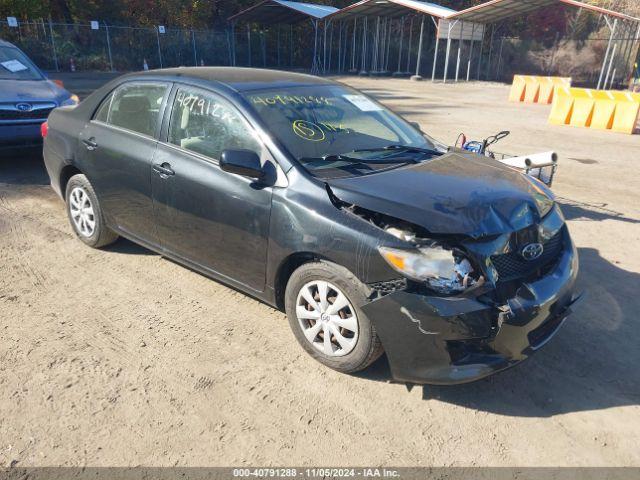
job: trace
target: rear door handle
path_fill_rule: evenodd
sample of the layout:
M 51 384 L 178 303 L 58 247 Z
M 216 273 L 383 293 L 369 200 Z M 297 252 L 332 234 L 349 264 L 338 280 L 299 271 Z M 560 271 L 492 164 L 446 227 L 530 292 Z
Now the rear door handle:
M 91 151 L 95 150 L 98 148 L 98 144 L 95 142 L 95 138 L 92 137 L 92 138 L 84 140 L 82 140 L 82 141 L 87 149 Z
M 161 177 L 166 177 L 175 175 L 175 171 L 172 169 L 170 164 L 165 162 L 159 165 L 157 164 L 153 165 L 153 170 L 160 174 Z

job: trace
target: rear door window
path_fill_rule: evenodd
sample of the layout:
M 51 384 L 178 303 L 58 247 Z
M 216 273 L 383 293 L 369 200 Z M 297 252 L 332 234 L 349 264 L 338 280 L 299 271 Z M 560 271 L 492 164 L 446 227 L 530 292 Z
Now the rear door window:
M 97 113 L 95 119 L 106 123 L 151 137 L 155 136 L 156 131 L 160 117 L 160 110 L 169 89 L 169 85 L 163 84 L 138 83 L 134 84 L 126 84 L 118 88 L 113 94 L 106 98 Z

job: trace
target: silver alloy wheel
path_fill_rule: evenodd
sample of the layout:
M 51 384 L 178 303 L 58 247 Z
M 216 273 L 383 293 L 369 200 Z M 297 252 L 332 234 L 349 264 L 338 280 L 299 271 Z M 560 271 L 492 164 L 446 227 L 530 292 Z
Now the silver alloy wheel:
M 345 295 L 335 286 L 325 281 L 316 280 L 308 283 L 301 288 L 296 301 L 296 315 L 301 328 L 306 338 L 313 346 L 326 355 L 335 357 L 347 355 L 355 348 L 358 339 L 359 327 L 356 312 Z
M 71 192 L 69 198 L 69 209 L 73 221 L 79 234 L 87 238 L 92 236 L 95 231 L 95 223 L 96 225 L 94 210 L 87 192 L 81 187 L 75 187 Z

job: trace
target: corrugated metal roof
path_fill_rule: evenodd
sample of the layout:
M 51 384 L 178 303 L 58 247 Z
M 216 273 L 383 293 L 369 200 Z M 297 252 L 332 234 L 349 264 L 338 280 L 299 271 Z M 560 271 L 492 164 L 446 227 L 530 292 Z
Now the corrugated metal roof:
M 458 11 L 432 3 L 415 0 L 363 0 L 355 4 L 346 7 L 327 17 L 327 19 L 334 19 L 343 20 L 356 17 L 365 16 L 374 16 L 397 17 L 411 13 L 420 13 L 432 16 L 436 18 L 445 18 L 456 13 Z
M 308 15 L 319 19 L 324 17 L 339 10 L 338 8 L 330 6 L 316 4 L 312 4 L 292 1 L 282 0 L 272 0 L 275 2 L 289 8 L 297 10 Z
M 228 21 L 234 22 L 237 21 L 254 22 L 262 24 L 290 24 L 297 23 L 310 18 L 315 20 L 319 20 L 340 10 L 330 6 L 314 4 L 285 0 L 265 0 L 228 18 Z
M 493 23 L 513 17 L 529 13 L 539 9 L 556 5 L 562 4 L 578 8 L 583 8 L 589 11 L 625 20 L 640 22 L 640 19 L 628 15 L 581 2 L 577 0 L 492 0 L 483 4 L 475 6 L 451 15 L 447 18 L 482 23 Z

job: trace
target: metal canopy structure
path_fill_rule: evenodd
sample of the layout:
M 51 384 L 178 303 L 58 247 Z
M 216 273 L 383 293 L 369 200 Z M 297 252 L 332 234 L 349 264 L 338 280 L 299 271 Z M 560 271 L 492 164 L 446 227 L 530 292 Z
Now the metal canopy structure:
M 320 62 L 318 55 L 318 22 L 335 12 L 340 11 L 336 7 L 285 0 L 265 0 L 228 18 L 231 25 L 232 51 L 232 63 L 236 63 L 235 27 L 237 22 L 243 22 L 247 23 L 248 50 L 249 62 L 251 58 L 251 23 L 257 23 L 264 26 L 281 25 L 290 25 L 290 55 L 292 59 L 293 41 L 292 25 L 309 20 L 314 28 L 314 50 L 312 64 L 312 73 L 318 73 Z M 264 32 L 261 32 L 263 57 L 263 64 L 266 64 L 266 48 L 264 38 Z M 277 47 L 278 64 L 280 62 L 280 31 L 278 28 Z
M 333 13 L 340 10 L 334 7 L 293 1 L 281 0 L 265 0 L 228 18 L 228 21 L 234 23 L 238 21 L 253 22 L 264 24 L 293 24 L 301 22 L 308 19 L 316 20 L 320 20 Z
M 458 11 L 429 2 L 414 0 L 362 0 L 325 18 L 325 29 L 327 24 L 337 23 L 339 32 L 342 32 L 347 21 L 353 21 L 351 46 L 352 56 L 351 72 L 357 71 L 355 59 L 357 55 L 356 46 L 360 46 L 360 67 L 359 71 L 361 75 L 390 75 L 389 62 L 391 44 L 395 42 L 397 46 L 398 58 L 397 70 L 392 75 L 399 76 L 409 75 L 412 52 L 412 42 L 414 19 L 419 21 L 419 35 L 416 58 L 415 79 L 420 79 L 420 70 L 425 32 L 425 18 L 430 18 L 434 25 L 434 30 L 437 30 L 437 22 L 457 12 Z M 338 59 L 347 51 L 347 45 L 343 48 L 339 39 Z M 402 62 L 404 45 L 407 49 L 406 60 L 406 67 L 404 71 Z M 360 31 L 361 41 L 355 41 Z M 344 64 L 338 62 L 339 72 Z M 396 34 L 392 34 L 394 25 Z M 406 31 L 409 37 L 404 39 Z
M 448 16 L 449 20 L 458 20 L 469 21 L 488 24 L 502 21 L 517 16 L 530 13 L 537 10 L 547 7 L 560 4 L 583 9 L 607 16 L 631 21 L 640 22 L 640 19 L 617 12 L 575 0 L 491 0 L 491 1 L 469 8 Z
M 632 16 L 575 0 L 491 0 L 484 3 L 453 14 L 447 17 L 449 25 L 459 22 L 472 22 L 488 25 L 492 25 L 514 17 L 531 13 L 538 10 L 562 5 L 580 9 L 603 16 L 610 31 L 610 35 L 599 78 L 597 88 L 611 86 L 619 72 L 623 77 L 627 74 L 634 51 L 637 52 L 640 39 L 640 19 Z M 489 60 L 490 65 L 491 53 L 490 49 Z

